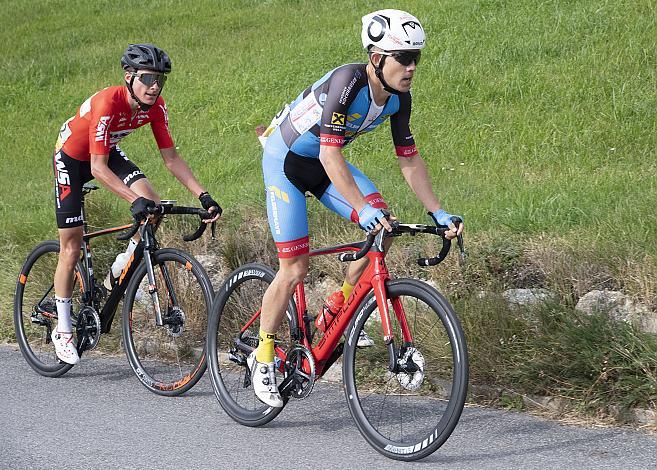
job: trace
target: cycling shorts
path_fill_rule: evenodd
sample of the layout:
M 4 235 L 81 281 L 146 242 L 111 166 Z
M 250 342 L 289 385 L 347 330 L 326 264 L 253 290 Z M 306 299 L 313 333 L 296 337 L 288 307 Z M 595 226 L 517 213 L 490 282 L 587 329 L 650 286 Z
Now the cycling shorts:
M 69 228 L 83 225 L 81 206 L 83 185 L 93 179 L 90 161 L 81 161 L 71 157 L 61 149 L 54 154 L 53 164 L 55 180 L 55 209 L 58 228 Z M 119 147 L 115 146 L 109 152 L 108 166 L 127 186 L 131 186 L 134 182 L 146 177 L 142 171 L 121 151 Z
M 347 220 L 358 223 L 358 213 L 337 190 L 329 178 L 323 166 L 318 158 L 304 157 L 291 152 L 283 140 L 278 127 L 268 139 L 263 156 L 263 170 L 267 199 L 267 208 L 269 225 L 275 242 L 279 258 L 292 258 L 309 252 L 307 208 L 305 193 L 310 192 L 325 206 Z M 369 203 L 376 208 L 387 208 L 387 205 L 373 183 L 360 171 L 351 164 L 346 163 L 359 189 Z

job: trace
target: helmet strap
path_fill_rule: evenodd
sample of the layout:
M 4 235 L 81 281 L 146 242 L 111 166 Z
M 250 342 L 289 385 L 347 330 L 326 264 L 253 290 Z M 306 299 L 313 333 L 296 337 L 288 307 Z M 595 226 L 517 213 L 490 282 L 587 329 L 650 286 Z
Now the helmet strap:
M 384 90 L 389 93 L 397 95 L 401 92 L 393 88 L 385 81 L 383 74 L 383 68 L 385 60 L 387 56 L 382 54 L 381 55 L 381 59 L 377 67 L 372 61 L 372 65 L 374 66 L 374 71 L 376 76 L 380 81 L 383 86 Z
M 136 77 L 136 73 L 132 73 L 132 76 L 129 82 L 126 81 L 126 85 L 131 96 L 137 103 L 140 109 L 145 112 L 149 111 L 152 106 L 144 103 L 140 100 L 139 100 L 134 92 L 133 88 L 133 84 Z M 161 88 L 158 94 L 158 98 L 161 92 Z

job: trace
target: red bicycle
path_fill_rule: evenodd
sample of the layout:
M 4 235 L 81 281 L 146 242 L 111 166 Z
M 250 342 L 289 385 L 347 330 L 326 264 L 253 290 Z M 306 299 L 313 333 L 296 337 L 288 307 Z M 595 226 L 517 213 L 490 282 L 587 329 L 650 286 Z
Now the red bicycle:
M 314 329 L 313 317 L 308 315 L 303 282 L 297 286 L 275 343 L 277 382 L 285 404 L 292 398 L 305 398 L 311 393 L 314 383 L 343 355 L 343 383 L 349 409 L 361 434 L 380 453 L 397 460 L 416 460 L 430 455 L 448 439 L 459 419 L 466 399 L 468 379 L 468 358 L 465 338 L 457 316 L 447 300 L 433 286 L 415 279 L 391 279 L 385 263 L 384 239 L 391 236 L 422 233 L 440 235 L 443 240 L 442 250 L 436 257 L 418 259 L 419 265 L 428 266 L 439 264 L 450 250 L 451 242 L 443 236 L 447 229 L 426 225 L 393 223 L 393 232 L 382 231 L 362 242 L 340 245 L 311 251 L 311 256 L 339 253 L 340 261 L 353 261 L 367 256 L 370 262 L 345 304 L 324 333 Z M 207 346 L 208 362 L 215 394 L 222 407 L 235 421 L 248 426 L 261 426 L 274 419 L 284 409 L 269 407 L 258 400 L 252 390 L 246 358 L 258 344 L 258 320 L 263 293 L 276 275 L 270 267 L 250 262 L 231 273 L 215 297 L 208 323 Z M 355 345 L 362 329 L 376 342 L 373 347 L 359 348 Z M 459 246 L 463 255 L 463 243 L 459 236 Z

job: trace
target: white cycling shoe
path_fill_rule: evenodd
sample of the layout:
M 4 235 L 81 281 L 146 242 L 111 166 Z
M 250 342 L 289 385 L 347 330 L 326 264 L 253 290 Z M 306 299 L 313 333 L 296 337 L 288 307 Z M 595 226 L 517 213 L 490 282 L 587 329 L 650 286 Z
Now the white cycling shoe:
M 51 338 L 54 345 L 57 357 L 63 362 L 73 365 L 77 364 L 79 361 L 79 356 L 76 348 L 73 342 L 73 333 L 60 333 L 55 330 L 53 330 L 51 334 Z
M 247 364 L 250 370 L 252 384 L 256 397 L 265 404 L 272 407 L 283 407 L 284 404 L 276 384 L 275 367 L 274 363 L 262 363 L 257 361 L 255 349 L 247 358 Z
M 368 336 L 364 329 L 360 331 L 360 332 L 357 343 L 357 347 L 363 348 L 368 347 L 370 347 L 374 345 L 374 341 Z

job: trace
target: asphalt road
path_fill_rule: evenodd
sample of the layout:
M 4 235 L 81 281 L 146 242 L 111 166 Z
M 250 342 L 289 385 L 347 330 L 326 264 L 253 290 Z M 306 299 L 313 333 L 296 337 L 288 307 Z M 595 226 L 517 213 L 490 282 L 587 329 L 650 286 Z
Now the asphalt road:
M 133 375 L 125 357 L 84 357 L 82 363 L 60 379 L 45 379 L 31 370 L 14 346 L 0 346 L 0 362 L 3 366 L 0 395 L 0 469 L 186 469 L 283 468 L 306 469 L 344 468 L 505 469 L 657 469 L 657 437 L 625 428 L 588 428 L 564 425 L 520 413 L 467 407 L 457 428 L 445 445 L 431 456 L 419 462 L 405 463 L 389 460 L 373 450 L 359 434 L 347 409 L 342 389 L 339 385 L 319 383 L 308 400 L 291 402 L 273 422 L 262 428 L 248 428 L 231 421 L 216 402 L 208 377 L 204 377 L 186 396 L 174 398 L 156 396 L 145 389 Z

